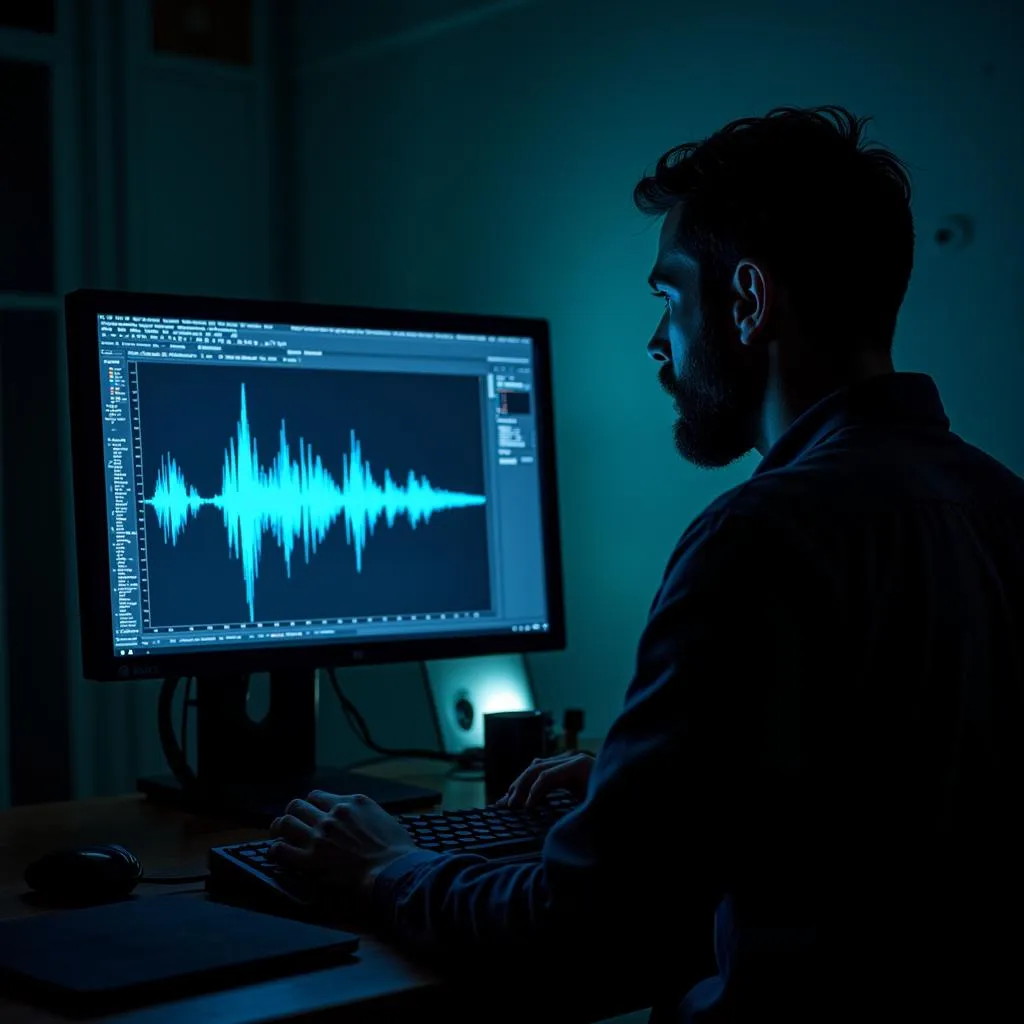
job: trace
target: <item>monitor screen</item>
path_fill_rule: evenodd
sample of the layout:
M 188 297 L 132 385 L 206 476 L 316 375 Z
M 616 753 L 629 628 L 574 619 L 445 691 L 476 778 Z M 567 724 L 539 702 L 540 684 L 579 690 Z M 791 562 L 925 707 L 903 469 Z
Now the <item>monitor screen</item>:
M 181 664 L 183 659 L 274 667 L 283 655 L 374 661 L 545 647 L 561 630 L 545 322 L 136 295 L 77 293 L 69 298 L 69 356 L 74 404 L 76 503 L 102 501 L 103 573 L 81 563 L 83 542 L 95 543 L 96 508 L 77 516 L 84 631 L 106 677 L 140 674 L 124 665 Z M 85 345 L 92 348 L 92 385 L 80 379 Z

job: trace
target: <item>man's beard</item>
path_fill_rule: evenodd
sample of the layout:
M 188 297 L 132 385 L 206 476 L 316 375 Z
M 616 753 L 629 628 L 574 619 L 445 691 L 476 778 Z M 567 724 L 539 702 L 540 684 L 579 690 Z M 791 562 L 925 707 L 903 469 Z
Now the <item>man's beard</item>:
M 659 372 L 659 381 L 664 390 L 674 398 L 678 417 L 674 425 L 675 446 L 682 457 L 700 468 L 721 468 L 740 458 L 754 448 L 758 439 L 760 413 L 765 391 L 768 370 L 767 355 L 759 349 L 741 348 L 735 339 L 716 338 L 705 322 L 686 350 L 680 375 L 676 377 L 671 362 L 664 363 Z

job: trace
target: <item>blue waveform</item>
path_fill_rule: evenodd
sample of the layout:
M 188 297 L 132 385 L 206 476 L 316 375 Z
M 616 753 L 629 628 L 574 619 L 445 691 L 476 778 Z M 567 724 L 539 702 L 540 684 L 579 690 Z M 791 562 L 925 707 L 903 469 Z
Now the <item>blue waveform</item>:
M 283 554 L 289 578 L 294 547 L 301 541 L 306 563 L 339 517 L 344 517 L 347 542 L 354 548 L 357 571 L 361 573 L 365 546 L 382 516 L 390 529 L 399 515 L 405 515 L 413 528 L 428 521 L 435 512 L 485 504 L 485 496 L 435 489 L 428 480 L 410 471 L 404 485 L 396 483 L 387 469 L 381 485 L 376 482 L 353 430 L 350 434 L 350 452 L 342 457 L 341 484 L 335 481 L 308 444 L 299 438 L 297 459 L 293 459 L 283 419 L 280 428 L 278 452 L 267 469 L 260 466 L 256 440 L 252 437 L 248 420 L 245 387 L 243 383 L 237 433 L 225 451 L 220 494 L 205 497 L 187 482 L 181 469 L 170 453 L 162 457 L 152 496 L 145 500 L 154 510 L 165 541 L 175 546 L 190 520 L 205 505 L 221 509 L 231 555 L 241 560 L 250 620 L 255 620 L 255 587 L 265 533 L 272 534 Z

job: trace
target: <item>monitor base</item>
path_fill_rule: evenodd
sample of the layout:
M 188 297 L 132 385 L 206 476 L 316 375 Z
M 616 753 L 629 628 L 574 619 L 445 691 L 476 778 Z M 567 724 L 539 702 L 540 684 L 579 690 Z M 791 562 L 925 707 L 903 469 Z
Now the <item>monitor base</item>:
M 195 813 L 234 819 L 240 823 L 266 828 L 276 816 L 280 816 L 291 799 L 304 796 L 314 789 L 341 795 L 364 794 L 393 814 L 435 806 L 443 797 L 439 791 L 385 779 L 358 772 L 347 772 L 339 769 L 323 768 L 308 776 L 286 783 L 223 784 L 214 789 L 205 786 L 186 789 L 171 775 L 150 776 L 137 779 L 137 789 L 155 802 L 181 808 Z

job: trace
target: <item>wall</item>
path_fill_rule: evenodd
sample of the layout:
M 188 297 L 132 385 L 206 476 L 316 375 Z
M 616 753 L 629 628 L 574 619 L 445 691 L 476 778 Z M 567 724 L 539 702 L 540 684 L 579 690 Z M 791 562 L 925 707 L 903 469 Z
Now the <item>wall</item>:
M 0 804 L 130 792 L 138 775 L 166 771 L 156 729 L 157 680 L 129 684 L 88 682 L 81 677 L 78 600 L 61 307 L 63 294 L 80 286 L 270 298 L 295 293 L 293 193 L 289 186 L 289 82 L 282 74 L 290 3 L 252 0 L 251 62 L 242 64 L 202 55 L 203 41 L 217 35 L 224 12 L 242 5 L 176 3 L 172 0 L 54 0 L 53 22 L 42 32 L 25 27 L 35 16 L 5 9 L 0 20 L 0 60 L 47 69 L 48 93 L 35 110 L 25 95 L 3 92 L 0 248 L 5 272 L 42 240 L 52 250 L 44 284 L 15 287 L 0 273 L 0 455 Z M 427 704 L 418 670 L 400 666 L 345 674 L 345 681 L 357 702 L 367 693 L 400 691 L 412 711 L 376 728 L 378 740 L 397 747 L 433 742 L 432 730 L 422 731 Z M 155 47 L 153 10 L 200 11 L 187 25 L 199 50 L 188 55 Z M 332 701 L 321 719 L 321 748 L 328 760 L 347 761 L 364 755 Z M 45 199 L 27 204 L 22 179 L 7 172 L 30 156 Z M 46 166 L 26 152 L 10 118 L 46 139 Z M 266 695 L 256 682 L 255 711 Z M 10 215 L 31 206 L 28 220 Z
M 685 525 L 717 494 L 749 475 L 756 459 L 710 474 L 680 463 L 671 450 L 670 411 L 643 350 L 658 313 L 645 294 L 657 229 L 631 209 L 631 190 L 638 177 L 670 145 L 708 134 L 729 120 L 785 104 L 841 103 L 876 117 L 872 132 L 910 162 L 916 185 L 917 267 L 897 333 L 896 364 L 935 375 L 957 432 L 1024 473 L 1024 409 L 1018 399 L 1024 353 L 1014 312 L 1024 275 L 1024 214 L 1018 186 L 1024 170 L 1024 71 L 1016 58 L 1023 27 L 1020 5 L 984 0 L 966 6 L 868 0 L 856 6 L 785 0 L 779 4 L 568 0 L 486 4 L 343 5 L 307 0 L 299 4 L 292 88 L 295 107 L 297 278 L 302 299 L 544 316 L 552 322 L 569 649 L 531 659 L 538 689 L 547 707 L 585 706 L 593 731 L 608 727 L 629 679 L 636 640 L 668 552 Z M 957 253 L 935 245 L 934 233 L 949 213 L 970 213 L 978 228 L 973 246 Z M 375 700 L 377 721 L 389 716 L 382 685 Z M 737 634 L 751 610 L 737 594 Z
M 8 702 L 8 674 L 6 657 L 0 657 L 0 809 L 10 805 L 9 725 Z M 6 604 L 6 588 L 3 584 L 6 573 L 3 549 L 5 545 L 0 544 L 0 651 L 7 651 Z M 0 537 L 3 537 L 4 522 L 2 513 L 4 505 L 3 475 L 0 471 Z M 0 365 L 0 402 L 3 394 L 3 371 Z M 3 411 L 0 406 L 0 417 Z
M 5 6 L 0 15 L 0 332 L 0 744 L 0 807 L 13 797 L 28 799 L 67 790 L 69 767 L 66 573 L 68 524 L 61 484 L 67 471 L 66 429 L 61 417 L 65 380 L 60 332 L 60 295 L 77 272 L 82 185 L 74 104 L 73 11 L 68 0 Z
M 107 63 L 115 69 L 96 94 L 109 134 L 98 146 L 112 181 L 107 223 L 115 226 L 103 272 L 128 290 L 270 298 L 279 291 L 281 270 L 274 244 L 272 213 L 280 168 L 278 137 L 277 64 L 270 4 L 257 0 L 253 5 L 251 64 L 175 53 L 157 52 L 152 43 L 151 3 L 129 3 L 111 8 L 110 53 L 94 50 L 97 72 Z M 75 688 L 76 783 L 78 795 L 131 791 L 137 774 L 166 771 L 156 732 L 157 681 L 127 684 L 81 684 Z M 182 396 L 183 413 L 187 416 L 188 396 Z
M 35 355 L 9 331 L 1 338 L 5 372 L 20 358 L 21 383 L 5 374 L 5 455 L 1 509 L 7 550 L 0 582 L 0 605 L 8 641 L 0 649 L 0 682 L 5 682 L 18 639 L 21 643 L 18 683 L 24 694 L 38 694 L 33 716 L 21 715 L 0 733 L 0 806 L 7 800 L 9 743 L 21 736 L 34 761 L 19 760 L 34 799 L 53 799 L 68 789 L 77 796 L 130 791 L 139 772 L 166 771 L 156 732 L 156 682 L 96 684 L 81 679 L 65 371 L 59 325 L 60 295 L 81 286 L 272 298 L 282 289 L 284 254 L 274 243 L 283 162 L 277 14 L 268 0 L 252 0 L 252 60 L 241 63 L 204 56 L 203 47 L 224 27 L 219 21 L 228 5 L 192 5 L 206 21 L 174 22 L 188 5 L 151 0 L 57 0 L 54 35 L 0 31 L 0 56 L 45 63 L 53 69 L 52 139 L 54 143 L 55 241 L 59 260 L 51 294 L 3 296 L 0 306 L 55 315 L 58 327 Z M 156 47 L 151 10 L 167 14 L 170 33 L 198 49 Z M 12 636 L 16 612 L 32 637 Z M 54 723 L 64 722 L 64 736 L 43 726 L 51 710 Z M 26 598 L 37 601 L 39 615 L 26 614 Z M 37 769 L 54 775 L 38 786 Z M 3 242 L 25 246 L 26 234 Z M 12 565 L 12 550 L 26 565 Z M 20 397 L 30 387 L 31 402 Z
M 254 3 L 254 62 L 245 68 L 152 52 L 147 2 L 57 0 L 58 32 L 53 40 L 0 31 L 0 56 L 47 62 L 54 74 L 56 278 L 48 294 L 4 294 L 2 309 L 57 317 L 61 292 L 83 285 L 208 292 L 547 316 L 552 320 L 570 648 L 531 659 L 538 691 L 548 707 L 585 706 L 594 732 L 608 726 L 630 675 L 634 646 L 665 558 L 679 532 L 710 499 L 750 473 L 754 459 L 715 474 L 681 464 L 671 451 L 670 414 L 642 349 L 657 314 L 644 293 L 657 228 L 633 212 L 629 194 L 637 178 L 667 146 L 776 104 L 838 102 L 877 116 L 873 132 L 910 161 L 916 182 L 917 266 L 897 340 L 897 365 L 935 374 L 957 431 L 1024 473 L 1024 416 L 1018 398 L 1024 358 L 1012 306 L 1024 283 L 1024 224 L 1019 193 L 1024 135 L 1020 5 L 983 0 L 966 7 L 868 1 L 848 11 L 804 0 L 764 5 L 563 0 L 405 0 L 388 4 Z M 137 772 L 164 770 L 155 731 L 155 684 L 100 686 L 80 679 L 63 363 L 51 337 L 44 370 L 31 380 L 39 421 L 53 436 L 18 438 L 20 457 L 44 473 L 49 502 L 11 487 L 11 465 L 0 471 L 0 519 L 24 525 L 16 545 L 45 558 L 32 598 L 46 601 L 48 619 L 37 619 L 38 651 L 68 665 L 75 794 L 130 791 Z M 349 690 L 383 744 L 413 746 L 434 741 L 419 674 L 407 665 L 347 672 Z M 0 651 L 10 654 L 10 610 L 25 597 L 25 576 L 0 549 Z M 319 733 L 327 760 L 344 761 L 361 753 L 332 703 Z M 977 240 L 962 253 L 940 249 L 932 239 L 946 214 L 972 214 Z M 3 415 L 28 381 L 9 372 L 10 337 L 0 332 Z M 11 749 L 5 723 L 8 659 L 0 656 L 0 749 Z M 286 35 L 276 17 L 296 21 L 290 75 L 280 75 Z M 42 753 L 60 760 L 59 737 L 32 734 Z M 23 679 L 45 695 L 52 681 L 41 667 Z M 0 757 L 0 806 L 8 798 L 7 757 Z M 737 631 L 748 613 L 737 596 Z

